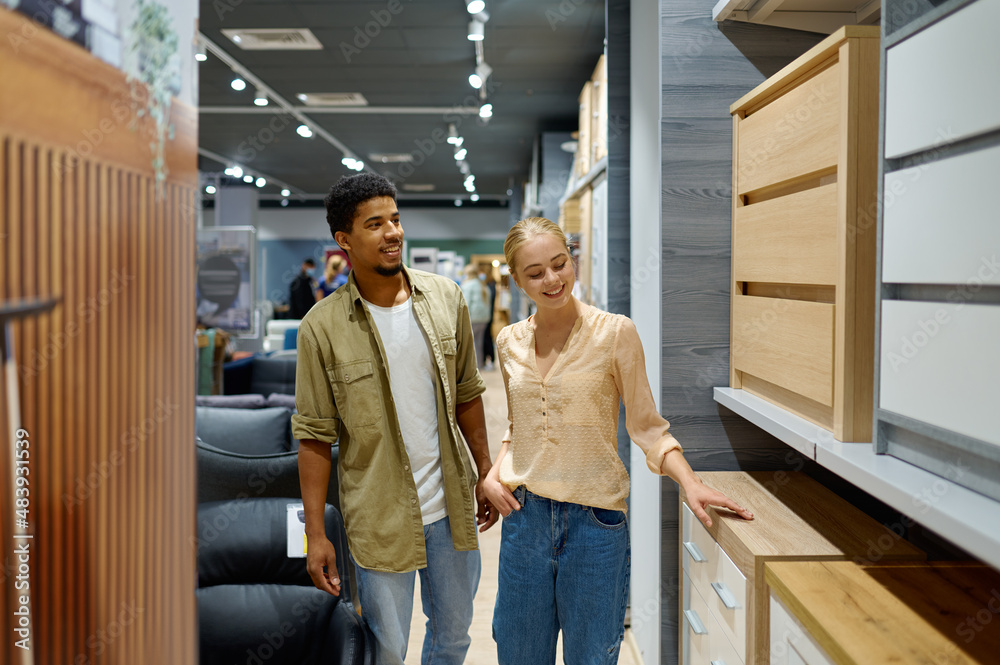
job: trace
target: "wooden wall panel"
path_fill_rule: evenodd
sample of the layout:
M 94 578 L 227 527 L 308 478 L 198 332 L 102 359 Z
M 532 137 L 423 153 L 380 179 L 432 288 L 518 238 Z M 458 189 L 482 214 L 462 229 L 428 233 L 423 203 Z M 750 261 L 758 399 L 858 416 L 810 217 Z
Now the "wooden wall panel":
M 661 411 L 666 415 L 695 470 L 784 469 L 802 464 L 801 459 L 777 440 L 716 405 L 711 389 L 729 384 L 730 269 L 732 164 L 731 104 L 821 40 L 821 35 L 732 22 L 714 23 L 709 4 L 697 0 L 678 0 L 661 4 L 661 63 L 663 99 L 662 138 L 662 247 L 650 259 L 661 263 L 662 282 Z M 668 479 L 663 481 L 662 501 L 661 622 L 661 664 L 678 663 L 677 583 L 679 571 L 676 485 Z M 649 307 L 651 303 L 635 302 L 632 307 Z
M 71 44 L 41 30 L 15 53 L 5 39 L 0 49 L 0 189 L 0 300 L 55 296 L 62 300 L 50 313 L 14 324 L 22 425 L 31 435 L 32 625 L 31 648 L 36 663 L 76 664 L 193 663 L 197 661 L 194 548 L 195 486 L 193 435 L 194 353 L 192 342 L 196 164 L 196 110 L 174 103 L 175 138 L 168 148 L 169 179 L 157 189 L 144 125 L 135 133 L 121 123 L 84 151 L 80 139 L 110 117 L 111 105 L 130 96 L 124 75 Z M 0 470 L 4 563 L 10 562 L 9 425 L 1 414 L 3 457 Z M 10 576 L 0 573 L 5 633 L 11 635 Z M 20 653 L 8 639 L 0 646 L 0 661 L 13 663 Z M 0 35 L 9 33 L 16 18 L 0 9 Z M 0 385 L 0 403 L 6 404 L 7 389 Z

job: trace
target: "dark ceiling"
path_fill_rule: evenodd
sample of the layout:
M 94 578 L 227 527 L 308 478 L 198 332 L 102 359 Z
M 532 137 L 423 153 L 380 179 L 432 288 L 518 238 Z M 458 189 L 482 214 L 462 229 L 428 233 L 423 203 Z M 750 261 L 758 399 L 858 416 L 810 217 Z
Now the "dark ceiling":
M 478 107 L 478 93 L 467 81 L 476 64 L 476 45 L 466 37 L 470 18 L 463 0 L 417 0 L 325 1 L 202 0 L 201 33 L 378 172 L 393 178 L 404 197 L 413 185 L 433 185 L 432 196 L 451 199 L 468 196 L 450 144 L 439 142 L 451 121 L 458 125 L 479 195 L 485 199 L 505 198 L 511 183 L 526 179 L 531 161 L 533 139 L 539 132 L 576 130 L 578 96 L 604 49 L 604 2 L 591 0 L 487 0 L 483 59 L 494 69 L 486 89 L 495 114 L 486 122 L 467 110 L 454 113 L 446 109 Z M 353 173 L 341 164 L 342 151 L 320 136 L 307 139 L 296 134 L 297 121 L 291 121 L 274 102 L 260 110 L 253 107 L 254 85 L 238 93 L 230 85 L 233 75 L 229 66 L 210 53 L 200 67 L 200 148 L 288 184 L 296 193 L 322 194 L 342 175 Z M 324 46 L 322 50 L 288 51 L 253 51 L 241 49 L 220 31 L 233 28 L 309 28 Z M 296 98 L 299 93 L 361 93 L 376 110 L 359 113 L 313 113 Z M 371 153 L 415 153 L 413 164 L 369 162 Z M 205 173 L 220 173 L 225 166 L 202 153 L 199 168 Z M 270 183 L 261 190 L 262 199 L 277 195 L 280 188 Z

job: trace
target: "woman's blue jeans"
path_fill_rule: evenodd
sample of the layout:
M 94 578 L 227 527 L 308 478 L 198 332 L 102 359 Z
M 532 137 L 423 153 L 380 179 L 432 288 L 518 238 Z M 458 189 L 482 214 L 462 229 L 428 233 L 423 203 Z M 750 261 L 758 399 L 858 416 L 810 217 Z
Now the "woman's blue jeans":
M 550 665 L 554 664 L 558 631 L 562 630 L 564 662 L 568 665 L 616 664 L 624 630 L 624 621 L 630 569 L 630 545 L 625 513 L 552 500 L 530 493 L 522 485 L 513 493 L 523 507 L 504 518 L 499 563 L 499 586 L 493 622 L 493 637 L 497 641 L 499 665 Z

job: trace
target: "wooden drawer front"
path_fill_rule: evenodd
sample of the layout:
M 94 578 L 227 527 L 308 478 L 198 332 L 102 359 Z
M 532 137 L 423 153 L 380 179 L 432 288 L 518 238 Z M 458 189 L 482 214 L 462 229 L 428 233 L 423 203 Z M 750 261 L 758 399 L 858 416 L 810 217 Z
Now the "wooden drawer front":
M 1000 86 L 996 86 L 996 74 L 1000 69 L 1000 54 L 994 32 L 1000 21 L 1000 1 L 980 0 L 886 50 L 885 156 L 889 159 L 1000 128 Z
M 840 103 L 840 65 L 835 64 L 738 122 L 737 172 L 737 191 L 740 195 L 765 187 L 835 167 L 838 160 Z
M 935 302 L 911 302 L 884 300 L 882 304 L 880 388 L 880 406 L 884 409 L 1000 446 L 1000 430 L 996 424 L 997 400 L 997 378 L 1000 374 L 1000 346 L 997 332 L 1000 328 L 1000 305 L 957 305 Z
M 995 201 L 997 174 L 1000 170 L 1000 146 L 886 174 L 884 182 L 884 222 L 882 278 L 884 282 L 914 283 L 965 284 L 971 279 L 987 284 L 1000 285 L 1000 265 L 997 261 L 1000 244 L 1000 226 Z
M 824 186 L 743 207 L 736 208 L 733 232 L 733 254 L 734 276 L 735 281 L 830 285 L 837 284 L 838 249 L 837 232 L 837 184 L 829 184 Z
M 707 599 L 710 611 L 716 619 L 727 639 L 736 649 L 740 662 L 746 659 L 747 589 L 746 579 L 720 547 L 718 551 L 719 561 L 716 577 L 712 580 L 710 595 Z
M 721 639 L 713 639 L 711 643 L 711 649 L 709 663 L 711 665 L 743 665 L 745 660 L 735 646 L 728 639 L 725 638 Z M 712 619 L 712 626 L 709 630 L 717 635 L 721 629 L 718 619 L 713 614 Z
M 725 639 L 719 630 L 712 631 L 712 621 L 708 604 L 685 575 L 685 605 L 682 619 L 685 625 L 684 635 L 686 643 L 682 649 L 685 662 L 694 665 L 708 664 L 710 660 L 712 640 Z
M 746 372 L 827 406 L 833 406 L 834 305 L 824 303 L 735 295 L 733 303 L 732 338 L 733 365 L 736 370 Z
M 690 576 L 692 581 L 701 591 L 703 595 L 707 594 L 711 581 L 716 577 L 719 559 L 719 547 L 711 535 L 686 503 L 682 503 L 682 526 L 681 530 L 682 546 L 682 569 Z
M 770 597 L 770 665 L 836 665 L 806 632 L 804 628 L 790 613 L 773 593 Z

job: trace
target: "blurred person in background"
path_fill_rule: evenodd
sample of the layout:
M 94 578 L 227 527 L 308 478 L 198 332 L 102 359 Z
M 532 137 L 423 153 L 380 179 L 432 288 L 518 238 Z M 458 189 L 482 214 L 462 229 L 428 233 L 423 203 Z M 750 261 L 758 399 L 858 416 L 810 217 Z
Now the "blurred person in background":
M 461 289 L 467 303 L 472 326 L 473 337 L 475 341 L 477 365 L 480 370 L 484 369 L 485 364 L 483 338 L 490 319 L 489 291 L 480 276 L 477 267 L 471 264 L 465 267 L 465 278 L 461 285 Z

